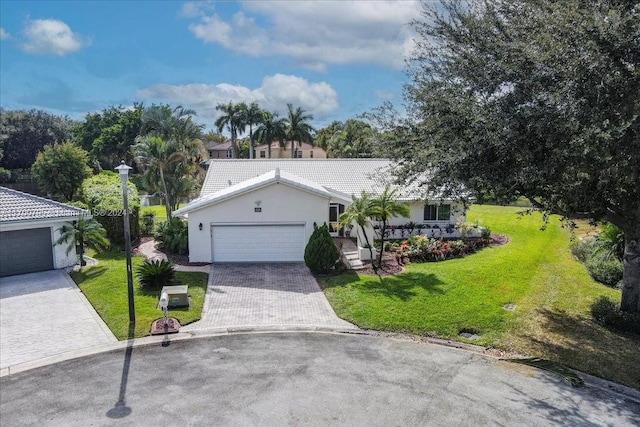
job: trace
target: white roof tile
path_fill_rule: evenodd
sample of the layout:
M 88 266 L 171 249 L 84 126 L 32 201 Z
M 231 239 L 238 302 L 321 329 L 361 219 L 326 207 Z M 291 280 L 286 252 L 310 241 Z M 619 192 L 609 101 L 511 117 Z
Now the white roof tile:
M 0 187 L 0 222 L 25 221 L 34 220 L 72 218 L 82 214 L 89 215 L 88 211 L 44 198 L 22 192 L 4 187 Z

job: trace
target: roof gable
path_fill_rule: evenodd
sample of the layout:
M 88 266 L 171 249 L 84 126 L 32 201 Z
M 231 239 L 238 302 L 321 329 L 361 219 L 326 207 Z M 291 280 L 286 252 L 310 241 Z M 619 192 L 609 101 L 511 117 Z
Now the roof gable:
M 4 187 L 0 187 L 0 222 L 28 221 L 52 219 L 67 219 L 76 217 L 82 214 L 89 215 L 88 211 L 51 200 L 15 190 Z

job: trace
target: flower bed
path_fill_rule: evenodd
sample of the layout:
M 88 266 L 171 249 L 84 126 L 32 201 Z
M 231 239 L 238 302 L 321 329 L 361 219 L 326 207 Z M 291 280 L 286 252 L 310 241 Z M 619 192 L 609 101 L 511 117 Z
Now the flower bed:
M 461 257 L 475 252 L 489 245 L 491 240 L 478 238 L 471 238 L 463 240 L 448 240 L 429 238 L 425 236 L 415 236 L 408 239 L 406 243 L 406 249 L 402 255 L 406 257 L 412 262 L 426 262 L 441 261 L 453 258 Z

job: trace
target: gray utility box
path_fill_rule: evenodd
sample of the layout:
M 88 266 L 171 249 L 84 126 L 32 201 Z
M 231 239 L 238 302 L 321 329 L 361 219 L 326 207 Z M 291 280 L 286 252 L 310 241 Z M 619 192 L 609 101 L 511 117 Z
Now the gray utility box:
M 168 303 L 168 309 L 175 308 L 181 308 L 190 306 L 190 301 L 188 295 L 188 285 L 179 285 L 175 286 L 163 286 L 161 293 L 167 293 Z

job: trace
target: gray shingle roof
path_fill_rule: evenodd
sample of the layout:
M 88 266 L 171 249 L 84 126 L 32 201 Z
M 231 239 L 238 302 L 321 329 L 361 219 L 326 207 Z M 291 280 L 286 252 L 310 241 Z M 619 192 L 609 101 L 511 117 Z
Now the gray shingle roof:
M 85 210 L 67 205 L 47 199 L 4 187 L 0 187 L 0 222 L 22 221 L 64 218 L 76 217 L 81 214 L 90 214 Z
M 359 195 L 363 190 L 372 194 L 378 193 L 384 186 L 384 180 L 390 178 L 389 171 L 393 165 L 391 161 L 386 159 L 258 159 L 248 160 L 236 159 L 226 160 L 209 160 L 209 168 L 201 192 L 201 198 L 244 181 L 274 170 L 278 168 L 282 171 L 287 172 L 316 183 L 331 191 L 335 191 L 348 195 Z M 413 195 L 405 194 L 406 199 L 411 199 Z

